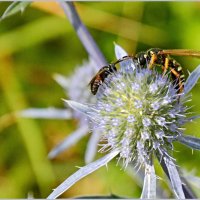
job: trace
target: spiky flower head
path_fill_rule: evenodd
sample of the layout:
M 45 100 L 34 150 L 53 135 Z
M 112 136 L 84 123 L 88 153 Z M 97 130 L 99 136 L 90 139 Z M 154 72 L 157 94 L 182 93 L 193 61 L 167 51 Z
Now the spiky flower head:
M 170 179 L 172 189 L 176 197 L 183 199 L 192 196 L 187 194 L 187 185 L 183 184 L 183 180 L 179 175 L 175 162 L 174 164 L 175 159 L 170 156 L 170 150 L 173 150 L 173 142 L 178 141 L 194 149 L 200 150 L 200 139 L 193 137 L 184 135 L 182 127 L 185 123 L 199 117 L 199 116 L 189 117 L 186 116 L 188 108 L 185 104 L 188 94 L 200 77 L 200 66 L 189 75 L 184 87 L 183 93 L 179 93 L 178 83 L 171 80 L 169 74 L 163 77 L 162 74 L 155 69 L 149 71 L 148 66 L 144 69 L 136 62 L 131 59 L 120 63 L 121 67 L 117 72 L 111 73 L 104 81 L 102 85 L 98 87 L 97 100 L 96 104 L 83 104 L 72 101 L 66 101 L 71 107 L 87 115 L 96 125 L 92 127 L 94 131 L 98 130 L 101 134 L 101 151 L 111 151 L 102 158 L 81 168 L 62 183 L 49 195 L 49 199 L 54 198 L 58 196 L 82 178 L 108 163 L 112 159 L 117 156 L 124 161 L 124 168 L 132 161 L 135 161 L 136 166 L 145 166 L 145 172 L 144 183 L 141 198 L 147 198 L 156 199 L 156 177 L 153 162 L 153 154 L 158 158 L 163 169 Z
M 99 88 L 97 95 L 97 102 L 93 107 L 97 114 L 91 118 L 96 124 L 95 129 L 99 129 L 102 130 L 102 140 L 105 142 L 102 145 L 101 151 L 118 149 L 120 152 L 120 156 L 124 161 L 125 167 L 130 162 L 134 160 L 139 164 L 149 163 L 154 152 L 156 151 L 166 155 L 166 150 L 172 148 L 172 141 L 182 134 L 181 130 L 181 126 L 187 121 L 186 114 L 187 107 L 183 105 L 184 99 L 181 94 L 179 94 L 176 84 L 171 81 L 167 76 L 164 77 L 155 70 L 150 70 L 146 68 L 142 68 L 130 59 L 131 60 L 126 61 L 126 67 L 121 69 L 117 72 L 110 75 Z

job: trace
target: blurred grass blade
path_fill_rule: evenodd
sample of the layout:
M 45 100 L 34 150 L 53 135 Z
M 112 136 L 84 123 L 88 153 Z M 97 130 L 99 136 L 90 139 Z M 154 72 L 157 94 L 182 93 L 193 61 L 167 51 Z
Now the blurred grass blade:
M 177 138 L 179 142 L 195 150 L 200 150 L 200 138 L 193 137 L 191 136 L 181 135 L 181 136 Z
M 77 2 L 76 1 L 76 6 L 81 19 L 87 27 L 116 35 L 116 34 L 121 37 L 133 41 L 139 41 L 143 43 L 143 44 L 147 44 L 151 46 L 158 46 L 163 45 L 168 43 L 168 37 L 165 31 L 156 27 L 141 23 L 130 19 L 125 17 L 118 16 L 102 10 L 93 8 L 93 7 L 88 4 L 84 4 Z M 43 2 L 35 1 L 32 6 L 47 12 L 60 16 L 64 16 L 62 11 L 58 6 L 56 3 L 52 2 L 48 2 L 48 7 L 45 2 Z M 141 30 L 139 35 L 137 30 Z M 128 28 L 120 28 L 122 27 L 130 27 Z M 95 16 L 96 17 L 91 17 L 91 16 Z M 151 36 L 153 35 L 154 37 Z M 165 38 L 164 40 L 162 39 Z
M 30 1 L 26 2 L 28 1 L 18 2 L 20 1 L 15 1 L 11 3 L 7 8 L 1 17 L 0 20 L 2 20 L 6 18 L 19 12 L 22 12 L 20 13 L 24 12 L 24 11 L 31 3 Z
M 66 21 L 67 20 L 63 19 L 53 16 L 48 16 L 46 17 L 40 18 L 22 26 L 18 27 L 15 29 L 0 35 L 0 57 L 3 57 L 8 54 L 9 55 L 20 51 L 31 46 L 32 46 L 43 43 L 53 38 L 56 38 L 62 35 L 64 35 L 70 31 L 69 26 L 67 26 Z
M 6 113 L 8 114 L 1 115 L 0 118 L 0 132 L 6 128 L 14 124 L 15 122 L 16 124 L 16 117 L 14 113 Z
M 42 196 L 46 196 L 47 190 L 49 186 L 53 185 L 55 178 L 54 173 L 52 169 L 51 164 L 47 158 L 47 150 L 45 145 L 45 141 L 42 134 L 35 123 L 33 121 L 22 118 L 16 118 L 16 124 L 18 129 L 17 133 L 21 136 L 23 144 L 25 147 L 27 156 L 34 175 L 32 179 L 36 181 L 38 189 Z M 11 57 L 6 57 L 0 57 L 1 68 L 0 66 L 0 85 L 2 89 L 6 102 L 9 107 L 14 113 L 27 107 L 27 103 L 22 90 L 21 85 L 17 78 L 15 71 L 12 69 L 14 68 Z

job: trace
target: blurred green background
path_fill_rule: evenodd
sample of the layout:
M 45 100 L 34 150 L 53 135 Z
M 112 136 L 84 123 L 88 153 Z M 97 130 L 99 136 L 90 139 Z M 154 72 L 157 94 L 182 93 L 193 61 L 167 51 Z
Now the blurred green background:
M 43 108 L 53 106 L 60 108 L 65 108 L 61 99 L 66 97 L 62 89 L 53 79 L 52 74 L 57 73 L 65 75 L 71 75 L 76 66 L 81 64 L 88 57 L 74 30 L 57 3 L 49 2 L 35 2 L 22 13 L 11 16 L 0 22 L 0 136 L 0 198 L 26 198 L 32 195 L 36 198 L 46 198 L 55 187 L 78 169 L 74 166 L 84 166 L 84 153 L 88 138 L 86 137 L 71 149 L 61 154 L 55 159 L 51 161 L 47 159 L 48 152 L 65 137 L 75 129 L 77 122 L 73 120 L 49 120 L 41 119 L 36 120 L 16 118 L 15 112 L 25 108 L 34 107 Z M 75 3 L 82 19 L 104 54 L 108 62 L 115 60 L 113 42 L 119 44 L 130 54 L 153 47 L 168 49 L 191 49 L 200 50 L 200 2 L 195 2 L 79 2 Z M 139 198 L 141 190 L 135 181 L 116 165 L 116 161 L 109 163 L 109 169 L 103 168 L 80 181 L 61 197 L 69 197 L 90 194 L 108 194 L 113 193 L 117 195 Z M 189 171 L 196 170 L 196 175 L 200 175 L 199 169 L 200 159 L 199 153 L 176 143 L 174 155 L 177 159 L 178 165 Z M 186 57 L 176 57 L 182 65 L 186 74 L 200 64 L 200 60 Z M 192 91 L 192 101 L 189 105 L 194 105 L 191 110 L 198 114 L 200 110 L 199 92 L 200 88 L 199 83 Z M 200 137 L 200 119 L 186 126 L 186 133 Z M 2 15 L 10 2 L 0 2 L 0 14 Z M 159 181 L 166 189 L 166 193 L 170 195 L 164 180 Z M 157 166 L 157 173 L 162 176 L 162 170 Z

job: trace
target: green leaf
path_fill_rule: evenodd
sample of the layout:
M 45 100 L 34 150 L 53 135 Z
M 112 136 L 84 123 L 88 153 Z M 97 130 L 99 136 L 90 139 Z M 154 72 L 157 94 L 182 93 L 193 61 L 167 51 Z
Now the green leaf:
M 1 17 L 0 20 L 2 20 L 6 18 L 19 12 L 21 12 L 21 13 L 25 10 L 27 6 L 28 6 L 33 2 L 27 1 L 29 2 L 22 2 L 14 1 L 16 2 L 12 2 L 7 8 Z

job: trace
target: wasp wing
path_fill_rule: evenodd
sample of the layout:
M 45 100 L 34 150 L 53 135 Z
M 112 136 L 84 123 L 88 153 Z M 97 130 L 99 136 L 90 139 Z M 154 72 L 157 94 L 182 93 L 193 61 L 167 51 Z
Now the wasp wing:
M 200 58 L 200 51 L 191 50 L 187 49 L 170 49 L 168 50 L 162 50 L 157 54 L 168 54 L 178 56 L 189 56 L 193 57 Z

